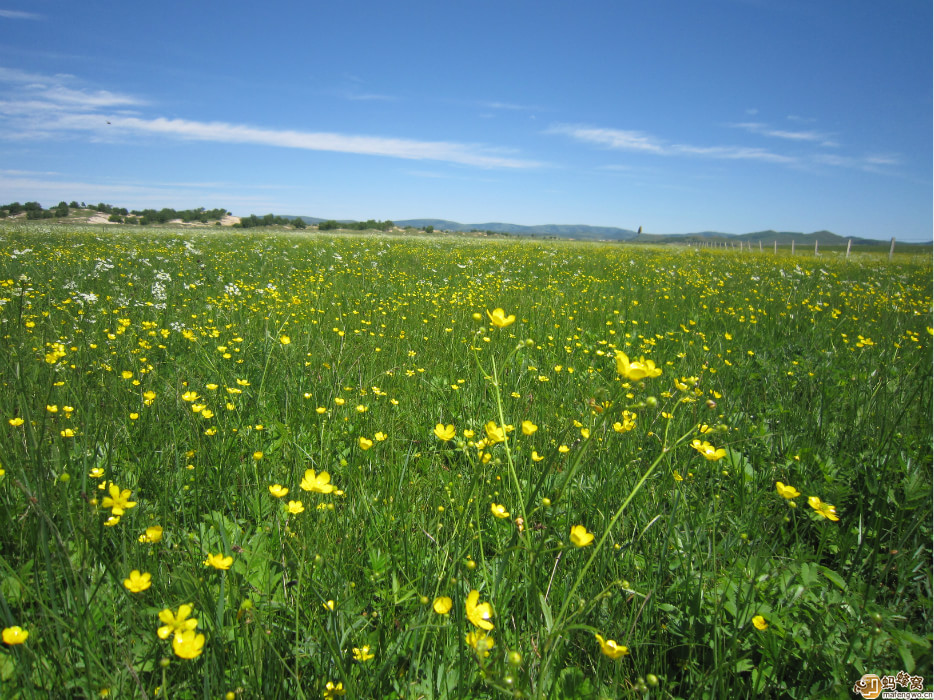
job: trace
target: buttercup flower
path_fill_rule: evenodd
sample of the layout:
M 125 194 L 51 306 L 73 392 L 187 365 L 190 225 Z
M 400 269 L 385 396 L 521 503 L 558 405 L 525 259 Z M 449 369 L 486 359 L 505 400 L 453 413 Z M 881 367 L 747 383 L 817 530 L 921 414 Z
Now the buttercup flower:
M 111 482 L 109 485 L 109 496 L 103 498 L 101 504 L 103 508 L 110 508 L 113 516 L 122 516 L 125 512 L 125 510 L 137 506 L 136 502 L 129 501 L 132 491 L 128 489 L 121 490 L 117 485 Z
M 623 645 L 619 645 L 613 640 L 605 640 L 600 634 L 595 634 L 595 637 L 599 644 L 602 653 L 611 659 L 615 660 L 620 658 L 629 654 L 628 646 Z
M 29 632 L 18 626 L 13 626 L 2 629 L 2 641 L 6 644 L 11 646 L 21 644 L 25 642 L 29 636 Z
M 126 589 L 134 593 L 139 593 L 151 587 L 151 573 L 142 573 L 137 570 L 132 570 L 127 579 L 125 579 L 123 583 Z
M 205 635 L 196 632 L 193 628 L 176 634 L 173 639 L 173 650 L 175 654 L 181 658 L 190 659 L 197 657 L 202 653 L 205 640 Z
M 343 686 L 342 682 L 335 683 L 328 681 L 325 688 L 324 697 L 325 700 L 330 700 L 336 697 L 345 695 L 346 692 Z
M 466 600 L 466 612 L 468 620 L 476 627 L 486 630 L 490 630 L 495 627 L 489 620 L 493 614 L 491 605 L 487 602 L 478 604 L 479 592 L 475 589 L 470 591 Z
M 692 447 L 703 455 L 708 461 L 717 461 L 726 456 L 726 450 L 723 448 L 716 449 L 707 441 L 701 441 L 698 439 L 694 439 L 691 444 Z
M 334 491 L 335 487 L 330 484 L 330 476 L 328 472 L 322 471 L 316 477 L 314 469 L 308 469 L 299 485 L 303 490 L 320 493 L 328 494 Z
M 504 310 L 501 308 L 496 308 L 491 312 L 487 310 L 487 314 L 492 324 L 499 328 L 504 328 L 512 324 L 517 318 L 513 315 L 506 316 Z
M 577 547 L 584 547 L 590 545 L 594 539 L 594 535 L 588 532 L 583 525 L 576 525 L 571 528 L 570 537 L 572 544 Z
M 289 489 L 277 483 L 268 487 L 271 494 L 276 498 L 281 498 L 285 496 L 289 493 Z
M 487 444 L 493 445 L 505 441 L 505 431 L 503 427 L 497 426 L 494 421 L 489 421 L 484 427 L 487 438 Z
M 366 438 L 367 437 L 360 436 L 358 442 L 359 446 L 361 450 L 365 451 L 370 449 L 373 445 L 373 441 Z
M 449 441 L 455 437 L 456 431 L 453 425 L 454 424 L 444 425 L 440 423 L 434 427 L 434 434 L 441 440 L 445 442 Z
M 360 648 L 354 647 L 352 650 L 353 656 L 355 661 L 360 662 L 364 662 L 370 659 L 374 658 L 374 654 L 370 653 L 370 646 L 366 645 Z
M 802 495 L 795 488 L 789 485 L 786 485 L 781 482 L 776 482 L 776 492 L 782 497 L 786 499 L 792 499 Z
M 524 420 L 521 425 L 522 431 L 524 435 L 529 436 L 536 432 L 539 427 L 530 421 Z
M 621 351 L 617 351 L 615 356 L 617 373 L 626 378 L 634 381 L 659 376 L 662 372 L 661 368 L 656 368 L 654 361 L 641 358 L 639 361 L 631 362 L 626 354 Z
M 758 630 L 763 631 L 769 626 L 762 615 L 757 615 L 752 618 L 752 623 Z
M 491 511 L 493 515 L 497 518 L 502 519 L 508 518 L 510 514 L 503 505 L 499 505 L 495 503 L 491 503 Z
M 287 335 L 282 335 L 280 338 L 280 343 L 283 345 L 287 345 L 291 343 L 291 338 Z
M 23 425 L 24 421 L 24 419 L 20 417 L 16 417 L 16 418 L 9 419 L 9 421 L 8 421 L 11 426 L 16 427 Z
M 435 612 L 440 615 L 446 614 L 451 610 L 453 603 L 452 598 L 445 596 L 440 596 L 435 598 L 432 604 L 432 607 Z
M 156 525 L 148 527 L 142 535 L 138 539 L 139 542 L 144 543 L 157 543 L 162 540 L 163 534 L 163 527 Z
M 839 519 L 834 506 L 823 502 L 817 496 L 810 496 L 808 499 L 808 504 L 821 516 L 832 521 L 838 521 Z
M 210 566 L 216 569 L 223 570 L 229 570 L 233 562 L 233 558 L 230 556 L 225 556 L 221 553 L 213 554 L 208 553 L 207 557 L 204 561 L 205 566 Z
M 473 648 L 478 655 L 488 657 L 490 653 L 489 651 L 495 644 L 494 638 L 483 631 L 473 630 L 466 635 L 465 640 L 468 645 Z
M 158 616 L 163 625 L 157 631 L 157 636 L 161 639 L 166 639 L 173 634 L 178 635 L 186 631 L 195 630 L 199 624 L 197 619 L 188 617 L 192 611 L 192 606 L 188 604 L 181 604 L 177 614 L 173 614 L 171 610 L 167 608 L 161 611 Z
M 544 457 L 538 454 L 537 451 L 533 450 L 531 456 L 533 462 L 537 462 L 541 461 L 545 458 Z
M 301 501 L 294 500 L 290 500 L 287 505 L 288 511 L 291 514 L 298 514 L 303 513 L 305 509 Z

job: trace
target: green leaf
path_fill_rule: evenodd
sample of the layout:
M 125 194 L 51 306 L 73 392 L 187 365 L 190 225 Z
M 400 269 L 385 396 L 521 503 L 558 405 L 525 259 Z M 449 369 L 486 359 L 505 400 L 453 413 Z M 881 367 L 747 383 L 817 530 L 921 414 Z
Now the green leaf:
M 818 567 L 823 575 L 841 590 L 846 590 L 846 582 L 836 572 L 824 566 Z

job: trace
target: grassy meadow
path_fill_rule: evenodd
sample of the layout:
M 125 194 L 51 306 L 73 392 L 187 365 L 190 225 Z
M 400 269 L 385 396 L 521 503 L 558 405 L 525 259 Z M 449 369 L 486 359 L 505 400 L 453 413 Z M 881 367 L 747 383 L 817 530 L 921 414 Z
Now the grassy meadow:
M 611 244 L 304 234 L 5 225 L 0 238 L 0 698 L 86 697 L 195 698 L 849 698 L 862 674 L 890 675 L 932 688 L 932 272 L 930 256 L 798 255 Z

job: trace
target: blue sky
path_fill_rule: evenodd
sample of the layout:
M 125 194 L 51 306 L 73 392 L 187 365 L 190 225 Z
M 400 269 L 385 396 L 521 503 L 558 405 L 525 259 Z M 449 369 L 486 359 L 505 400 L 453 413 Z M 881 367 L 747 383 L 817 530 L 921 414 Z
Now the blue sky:
M 927 0 L 727 0 L 638 2 L 546 0 L 350 2 L 115 2 L 59 0 L 0 0 L 0 201 L 102 201 L 132 208 L 222 206 L 239 215 L 274 213 L 357 219 L 446 218 L 464 223 L 591 224 L 666 233 L 714 230 L 735 233 L 772 229 L 924 241 L 932 239 L 932 4 Z

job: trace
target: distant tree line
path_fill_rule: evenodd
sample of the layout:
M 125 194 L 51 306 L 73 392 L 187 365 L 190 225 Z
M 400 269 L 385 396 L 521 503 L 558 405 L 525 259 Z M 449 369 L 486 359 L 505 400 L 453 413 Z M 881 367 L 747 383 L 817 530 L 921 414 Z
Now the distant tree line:
M 71 207 L 77 206 L 77 202 L 72 202 L 71 205 L 63 201 L 53 208 L 46 210 L 37 202 L 27 202 L 23 204 L 16 202 L 8 204 L 0 205 L 0 218 L 4 218 L 17 215 L 25 212 L 27 219 L 33 220 L 55 218 L 68 217 Z
M 224 208 L 207 209 L 200 207 L 195 209 L 177 210 L 170 208 L 133 210 L 104 203 L 92 204 L 62 201 L 54 207 L 45 210 L 39 202 L 13 203 L 0 205 L 0 219 L 25 213 L 28 220 L 68 217 L 72 210 L 91 210 L 107 215 L 110 222 L 144 226 L 154 224 L 165 224 L 173 220 L 180 220 L 187 223 L 218 221 L 231 214 Z M 289 218 L 269 213 L 261 217 L 254 214 L 242 218 L 234 227 L 247 228 L 274 226 L 291 226 L 297 229 L 305 229 L 308 224 L 300 217 Z M 360 231 L 369 230 L 390 231 L 395 225 L 392 220 L 380 221 L 371 219 L 366 221 L 343 223 L 333 220 L 322 221 L 317 225 L 320 231 L 343 229 Z M 429 226 L 425 229 L 433 232 L 433 227 Z
M 68 203 L 63 201 L 49 209 L 44 209 L 39 202 L 27 202 L 23 204 L 16 202 L 0 205 L 0 218 L 15 216 L 24 212 L 29 220 L 41 219 L 62 218 L 68 217 L 72 210 L 87 209 L 109 215 L 109 220 L 118 223 L 145 225 L 154 224 L 164 224 L 172 220 L 180 219 L 185 222 L 195 222 L 206 223 L 212 220 L 219 220 L 230 214 L 225 208 L 206 209 L 202 207 L 194 209 L 180 210 L 165 208 L 159 210 L 149 209 L 128 211 L 128 209 L 104 203 L 92 204 L 79 203 L 75 201 Z
M 357 231 L 370 230 L 389 231 L 395 226 L 394 221 L 388 220 L 381 222 L 372 219 L 362 222 L 356 222 L 342 223 L 335 220 L 327 220 L 318 223 L 318 231 L 324 231 L 341 229 L 346 230 L 359 230 Z
M 241 217 L 239 224 L 234 224 L 235 227 L 247 228 L 251 228 L 276 225 L 287 226 L 291 225 L 298 229 L 304 229 L 306 226 L 305 222 L 299 216 L 291 220 L 285 217 L 274 215 L 270 213 L 262 217 L 259 217 L 253 214 L 247 217 Z

